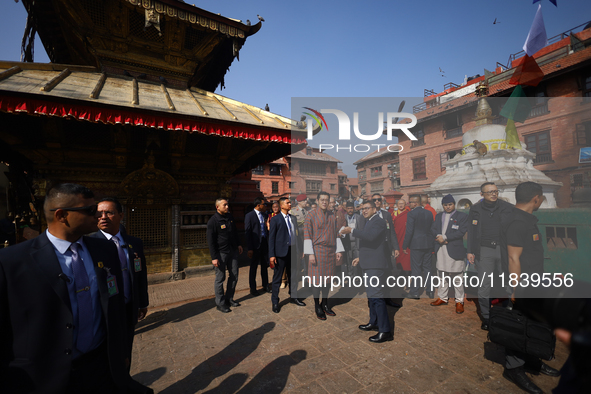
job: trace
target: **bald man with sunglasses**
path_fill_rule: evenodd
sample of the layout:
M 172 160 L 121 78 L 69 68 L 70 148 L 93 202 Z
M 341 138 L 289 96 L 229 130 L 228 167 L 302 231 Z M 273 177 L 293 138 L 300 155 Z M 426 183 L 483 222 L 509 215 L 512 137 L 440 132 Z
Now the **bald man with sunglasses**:
M 0 365 L 0 376 L 3 392 L 18 393 L 125 393 L 132 388 L 140 392 L 152 392 L 131 379 L 127 369 L 124 298 L 117 251 L 113 243 L 84 236 L 97 230 L 97 209 L 93 193 L 84 186 L 73 184 L 61 184 L 52 188 L 46 196 L 44 210 L 48 225 L 48 230 L 32 240 L 0 250 Z

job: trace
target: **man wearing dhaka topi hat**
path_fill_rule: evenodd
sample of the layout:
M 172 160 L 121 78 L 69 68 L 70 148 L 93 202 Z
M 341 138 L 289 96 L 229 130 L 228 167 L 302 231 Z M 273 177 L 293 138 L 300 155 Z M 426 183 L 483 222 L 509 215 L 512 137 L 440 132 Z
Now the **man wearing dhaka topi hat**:
M 455 292 L 456 313 L 460 314 L 464 312 L 464 286 L 462 280 L 462 274 L 465 266 L 466 248 L 464 247 L 463 238 L 468 229 L 468 215 L 455 209 L 455 200 L 450 193 L 442 198 L 442 204 L 444 211 L 437 214 L 431 228 L 434 239 L 434 252 L 436 256 L 436 266 L 441 279 L 441 283 L 438 289 L 438 299 L 430 304 L 432 306 L 448 305 L 448 289 L 453 285 Z

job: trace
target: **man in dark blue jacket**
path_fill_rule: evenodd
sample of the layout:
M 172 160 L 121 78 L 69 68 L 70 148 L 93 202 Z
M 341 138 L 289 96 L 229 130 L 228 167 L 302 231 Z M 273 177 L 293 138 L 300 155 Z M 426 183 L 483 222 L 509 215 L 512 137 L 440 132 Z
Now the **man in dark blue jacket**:
M 431 232 L 431 228 L 433 221 L 433 217 L 432 213 L 424 209 L 421 205 L 420 196 L 411 196 L 410 201 L 411 210 L 407 215 L 406 232 L 402 250 L 406 253 L 406 249 L 410 247 L 411 267 L 412 276 L 416 278 L 420 276 L 423 278 L 422 282 L 422 286 L 427 286 L 427 294 L 430 298 L 434 298 L 434 293 L 431 287 L 431 256 L 433 249 L 433 238 Z M 411 280 L 409 298 L 418 299 L 422 292 L 422 288 L 418 287 L 419 281 L 415 280 Z
M 296 289 L 291 287 L 291 268 L 292 256 L 296 257 L 299 256 L 297 239 L 298 235 L 298 228 L 296 218 L 289 214 L 291 207 L 291 201 L 286 197 L 280 197 L 279 202 L 281 211 L 271 219 L 269 233 L 269 246 L 270 266 L 274 271 L 272 283 L 272 311 L 279 314 L 279 293 L 283 272 L 286 271 L 288 279 L 290 302 L 300 306 L 305 306 L 305 303 L 295 297 Z M 297 287 L 297 280 L 295 280 L 293 285 Z
M 451 283 L 455 291 L 456 313 L 460 314 L 464 312 L 464 290 L 462 273 L 465 267 L 466 249 L 464 246 L 463 239 L 468 227 L 467 214 L 455 210 L 455 200 L 450 193 L 442 198 L 443 212 L 438 213 L 432 226 L 432 235 L 434 238 L 434 250 L 437 260 L 436 265 L 441 279 L 441 283 L 438 289 L 438 299 L 430 304 L 433 306 L 447 305 L 448 301 L 447 293 Z
M 256 288 L 256 274 L 259 264 L 261 268 L 261 273 L 263 292 L 270 291 L 267 268 L 268 266 L 268 243 L 266 223 L 267 219 L 265 199 L 261 197 L 257 197 L 254 202 L 255 207 L 254 210 L 246 214 L 245 219 L 245 234 L 247 246 L 247 255 L 250 260 L 249 283 L 251 295 L 255 296 L 259 295 Z
M 363 271 L 370 312 L 370 320 L 368 324 L 358 326 L 363 331 L 378 331 L 378 333 L 368 339 L 372 342 L 378 343 L 392 340 L 393 336 L 387 311 L 386 303 L 384 299 L 385 295 L 386 276 L 390 266 L 389 253 L 385 253 L 385 250 L 389 252 L 389 246 L 386 241 L 388 229 L 386 221 L 377 214 L 375 201 L 369 200 L 362 204 L 362 213 L 366 220 L 363 230 L 353 229 L 346 227 L 342 229 L 341 234 L 351 234 L 359 240 L 359 257 L 353 260 L 353 266 L 360 265 Z

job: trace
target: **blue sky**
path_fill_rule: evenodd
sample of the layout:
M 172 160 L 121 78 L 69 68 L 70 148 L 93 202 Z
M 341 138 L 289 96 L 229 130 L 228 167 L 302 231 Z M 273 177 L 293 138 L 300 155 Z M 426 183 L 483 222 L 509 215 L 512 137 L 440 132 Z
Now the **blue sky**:
M 466 75 L 483 74 L 484 68 L 493 70 L 497 61 L 506 64 L 510 54 L 520 51 L 526 38 L 537 8 L 530 0 L 454 0 L 358 1 L 347 0 L 333 1 L 238 1 L 204 0 L 195 6 L 229 17 L 256 22 L 258 13 L 266 19 L 258 33 L 248 38 L 240 54 L 240 61 L 234 61 L 225 79 L 226 88 L 215 92 L 263 108 L 267 102 L 272 112 L 291 117 L 291 97 L 422 97 L 424 88 L 441 92 L 446 82 L 462 83 Z M 546 0 L 542 0 L 544 20 L 549 37 L 591 20 L 591 0 L 558 0 L 558 8 Z M 27 15 L 21 2 L 5 1 L 0 29 L 0 60 L 19 60 L 21 41 Z M 41 44 L 37 41 L 35 62 L 48 62 Z M 357 176 L 350 166 L 344 170 L 350 176 Z M 439 67 L 445 71 L 445 78 L 439 72 Z

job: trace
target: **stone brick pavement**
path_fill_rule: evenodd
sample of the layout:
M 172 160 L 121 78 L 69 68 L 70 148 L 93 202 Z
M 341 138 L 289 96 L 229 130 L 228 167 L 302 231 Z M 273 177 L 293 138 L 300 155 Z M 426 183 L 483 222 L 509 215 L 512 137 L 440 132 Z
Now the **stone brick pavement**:
M 311 298 L 306 299 L 307 307 L 286 304 L 287 290 L 281 290 L 282 306 L 279 315 L 271 312 L 270 293 L 253 298 L 247 289 L 247 268 L 240 272 L 239 290 L 235 297 L 242 305 L 226 315 L 216 310 L 212 297 L 213 275 L 153 286 L 150 290 L 152 307 L 148 317 L 137 325 L 131 376 L 161 393 L 330 393 L 518 393 L 522 391 L 502 377 L 504 350 L 487 341 L 487 333 L 481 330 L 474 302 L 467 302 L 464 315 L 456 315 L 454 306 L 431 307 L 428 299 L 404 300 L 402 309 L 388 308 L 395 323 L 394 341 L 374 345 L 367 340 L 371 334 L 359 330 L 357 326 L 368 322 L 367 299 L 331 299 L 336 316 L 324 321 L 316 319 Z M 532 376 L 533 381 L 548 393 L 559 380 L 545 376 Z M 567 349 L 561 344 L 557 344 L 556 359 L 548 363 L 559 369 L 567 358 Z

